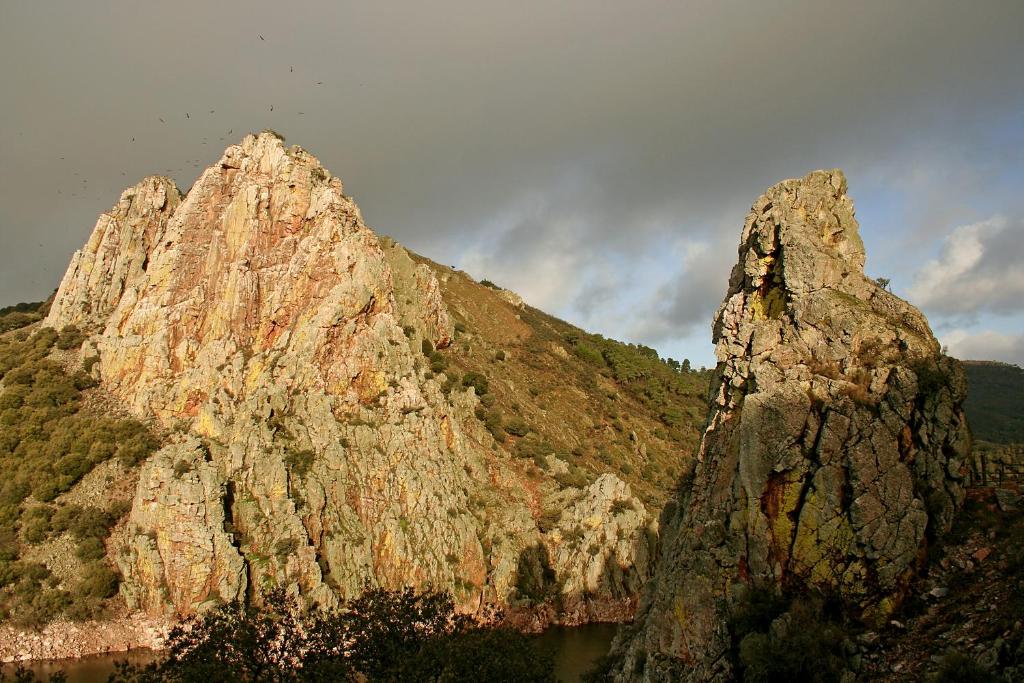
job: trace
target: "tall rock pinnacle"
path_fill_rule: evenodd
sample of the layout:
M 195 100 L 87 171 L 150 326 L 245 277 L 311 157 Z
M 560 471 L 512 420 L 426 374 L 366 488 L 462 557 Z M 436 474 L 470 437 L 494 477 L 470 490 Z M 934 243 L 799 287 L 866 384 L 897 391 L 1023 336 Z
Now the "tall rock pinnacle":
M 884 620 L 900 602 L 932 539 L 946 531 L 963 497 L 961 478 L 970 439 L 962 404 L 967 389 L 958 362 L 943 355 L 921 312 L 864 276 L 865 255 L 843 173 L 823 170 L 775 185 L 756 201 L 746 220 L 727 295 L 712 324 L 718 365 L 711 387 L 711 407 L 692 483 L 665 512 L 664 549 L 633 626 L 622 633 L 614 646 L 619 680 L 711 680 L 729 677 L 727 618 L 730 604 L 749 589 L 816 590 L 839 599 L 852 614 L 869 623 Z

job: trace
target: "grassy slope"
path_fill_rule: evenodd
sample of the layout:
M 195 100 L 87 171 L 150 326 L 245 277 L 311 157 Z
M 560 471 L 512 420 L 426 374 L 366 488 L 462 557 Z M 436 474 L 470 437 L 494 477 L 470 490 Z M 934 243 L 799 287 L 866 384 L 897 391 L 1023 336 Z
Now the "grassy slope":
M 495 403 L 489 410 L 500 412 L 505 424 L 522 419 L 532 430 L 524 437 L 510 435 L 498 448 L 523 459 L 524 467 L 541 466 L 543 458 L 530 460 L 536 453 L 551 452 L 570 464 L 574 475 L 592 480 L 603 472 L 613 472 L 628 483 L 652 513 L 658 512 L 688 466 L 698 444 L 706 413 L 707 373 L 676 371 L 650 351 L 585 333 L 572 325 L 528 306 L 520 308 L 507 301 L 500 290 L 478 283 L 465 274 L 414 255 L 415 259 L 432 267 L 442 285 L 442 294 L 460 330 L 451 349 L 444 352 L 453 368 L 463 376 L 470 372 L 484 374 Z

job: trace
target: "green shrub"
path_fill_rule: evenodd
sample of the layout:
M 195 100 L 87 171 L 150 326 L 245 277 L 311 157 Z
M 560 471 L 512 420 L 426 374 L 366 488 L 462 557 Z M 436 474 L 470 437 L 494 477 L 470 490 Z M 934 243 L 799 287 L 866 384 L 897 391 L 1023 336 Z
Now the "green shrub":
M 275 554 L 282 562 L 295 553 L 299 547 L 299 543 L 297 539 L 293 538 L 279 540 L 275 545 Z
M 305 450 L 287 450 L 285 456 L 285 463 L 294 474 L 300 477 L 304 477 L 310 470 L 315 459 L 315 452 L 306 448 Z
M 117 592 L 119 581 L 118 576 L 103 561 L 96 561 L 86 565 L 81 580 L 78 584 L 76 592 L 80 596 L 88 598 L 106 599 L 114 596 Z
M 85 338 L 85 334 L 79 330 L 75 325 L 67 325 L 60 332 L 56 344 L 58 349 L 67 350 L 80 347 Z
M 513 418 L 504 425 L 505 432 L 513 436 L 522 437 L 526 436 L 531 430 L 528 424 L 520 418 Z
M 499 350 L 495 352 L 494 359 L 497 361 L 502 361 L 506 360 L 506 354 L 504 350 Z
M 76 547 L 76 556 L 83 561 L 97 560 L 103 558 L 106 552 L 103 542 L 99 538 L 93 537 L 89 537 L 82 540 Z
M 635 507 L 631 500 L 617 499 L 611 504 L 610 512 L 612 516 L 617 516 L 624 513 L 624 512 L 634 510 Z
M 506 439 L 506 434 L 503 425 L 503 417 L 500 411 L 494 410 L 487 413 L 484 422 L 486 428 L 495 440 L 502 444 Z
M 476 395 L 479 396 L 485 396 L 488 392 L 489 386 L 487 378 L 480 373 L 474 372 L 468 372 L 462 379 L 463 386 L 468 387 L 473 387 Z
M 742 680 L 747 682 L 800 681 L 819 683 L 837 681 L 846 665 L 842 644 L 847 637 L 843 627 L 825 616 L 823 602 L 815 597 L 801 596 L 786 606 L 787 600 L 771 592 L 752 591 L 734 607 L 728 623 L 734 644 L 733 657 L 741 673 Z

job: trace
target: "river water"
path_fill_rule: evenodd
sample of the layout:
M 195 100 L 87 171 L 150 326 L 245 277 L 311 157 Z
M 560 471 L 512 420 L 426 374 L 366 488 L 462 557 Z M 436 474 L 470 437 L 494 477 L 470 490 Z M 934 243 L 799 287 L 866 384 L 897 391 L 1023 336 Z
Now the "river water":
M 608 649 L 617 627 L 612 624 L 590 624 L 577 627 L 552 627 L 536 637 L 537 648 L 552 652 L 555 660 L 555 676 L 564 683 L 577 683 L 582 675 L 587 672 Z M 147 663 L 155 656 L 147 651 L 137 651 L 132 653 L 123 653 L 90 657 L 77 660 L 64 661 L 34 662 L 28 667 L 45 681 L 56 671 L 63 671 L 67 676 L 68 683 L 105 683 L 109 675 L 113 672 L 115 663 L 127 659 L 135 663 Z

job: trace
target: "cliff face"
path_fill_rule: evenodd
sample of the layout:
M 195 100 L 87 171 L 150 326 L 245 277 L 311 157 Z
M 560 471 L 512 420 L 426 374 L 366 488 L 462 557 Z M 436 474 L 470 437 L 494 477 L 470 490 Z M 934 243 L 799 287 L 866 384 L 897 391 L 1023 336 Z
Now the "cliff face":
M 664 549 L 634 625 L 621 634 L 615 646 L 619 680 L 710 680 L 729 677 L 727 618 L 729 607 L 750 588 L 817 590 L 839 599 L 849 611 L 870 623 L 883 620 L 899 603 L 932 538 L 947 530 L 964 494 L 961 483 L 970 439 L 962 406 L 966 384 L 959 363 L 943 355 L 921 312 L 863 276 L 865 256 L 843 174 L 820 171 L 775 185 L 755 203 L 746 221 L 728 293 L 712 325 L 719 363 L 712 383 L 709 421 L 699 450 L 693 483 L 665 511 Z
M 117 207 L 100 219 L 88 244 L 74 258 L 46 322 L 56 328 L 75 323 L 91 335 L 82 346 L 103 385 L 138 416 L 156 419 L 168 435 L 165 447 L 143 464 L 125 535 L 113 556 L 123 575 L 121 592 L 129 607 L 164 616 L 187 614 L 214 600 L 256 599 L 267 586 L 282 585 L 323 604 L 356 593 L 366 584 L 451 589 L 465 610 L 521 599 L 524 573 L 554 571 L 549 581 L 581 620 L 602 604 L 628 607 L 648 573 L 648 514 L 626 485 L 612 475 L 558 494 L 601 502 L 586 518 L 600 526 L 617 525 L 614 537 L 596 536 L 586 559 L 561 548 L 560 536 L 537 525 L 537 500 L 556 488 L 549 478 L 538 483 L 496 452 L 494 440 L 478 416 L 479 400 L 472 388 L 452 386 L 443 372 L 432 372 L 421 348 L 446 349 L 454 337 L 453 323 L 433 270 L 366 227 L 355 204 L 314 157 L 266 132 L 229 148 L 183 198 L 170 180 L 152 177 L 125 193 Z

